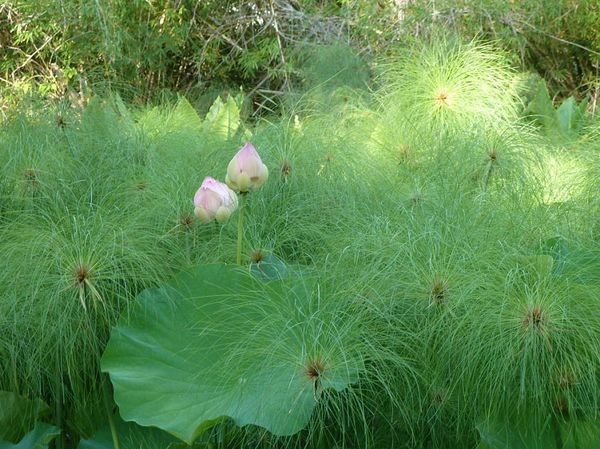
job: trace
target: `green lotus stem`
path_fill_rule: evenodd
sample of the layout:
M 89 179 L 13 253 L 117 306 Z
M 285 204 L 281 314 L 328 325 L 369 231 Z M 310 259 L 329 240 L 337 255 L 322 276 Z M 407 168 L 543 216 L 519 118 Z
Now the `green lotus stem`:
M 240 203 L 238 219 L 237 247 L 236 258 L 236 264 L 241 265 L 243 245 L 243 226 L 245 207 L 245 201 L 244 194 L 240 192 Z
M 102 382 L 103 394 L 103 400 L 111 433 L 114 449 L 120 449 L 120 445 L 117 431 L 111 410 L 110 403 L 110 394 L 108 388 L 108 381 Z
M 62 399 L 63 387 L 60 373 L 58 357 L 55 368 L 55 385 L 57 393 L 56 401 L 55 406 L 55 419 L 56 425 L 59 429 L 60 433 L 56 441 L 56 449 L 64 449 L 65 445 L 63 429 L 62 414 Z

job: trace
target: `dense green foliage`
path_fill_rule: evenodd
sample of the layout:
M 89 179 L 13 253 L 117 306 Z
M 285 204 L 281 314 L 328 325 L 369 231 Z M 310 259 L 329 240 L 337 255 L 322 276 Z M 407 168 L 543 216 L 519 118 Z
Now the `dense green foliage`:
M 0 8 L 0 73 L 9 90 L 17 94 L 34 89 L 44 95 L 55 97 L 69 96 L 72 101 L 83 101 L 93 92 L 117 91 L 127 100 L 144 103 L 149 100 L 172 99 L 174 91 L 183 91 L 196 97 L 206 93 L 214 99 L 214 92 L 224 87 L 236 89 L 240 86 L 253 93 L 258 105 L 268 110 L 274 107 L 274 99 L 290 89 L 292 78 L 298 82 L 300 66 L 310 57 L 311 51 L 303 46 L 303 42 L 332 42 L 340 36 L 344 25 L 342 19 L 337 17 L 341 7 L 326 8 L 311 0 L 302 2 L 301 6 L 286 2 L 225 0 L 193 1 L 67 1 L 62 2 L 18 0 L 5 3 Z
M 489 0 L 445 0 L 430 2 L 418 1 L 409 2 L 407 18 L 414 30 L 418 26 L 421 32 L 430 33 L 441 27 L 452 30 L 463 37 L 483 36 L 501 43 L 523 67 L 538 73 L 548 81 L 554 91 L 565 93 L 596 91 L 597 96 L 600 56 L 600 6 L 596 0 L 537 0 L 515 1 Z
M 125 105 L 120 96 L 94 97 L 85 108 L 63 102 L 45 108 L 25 103 L 3 123 L 0 148 L 0 386 L 12 399 L 26 397 L 46 413 L 32 430 L 28 419 L 7 447 L 46 431 L 44 446 L 60 426 L 59 447 L 106 447 L 107 428 L 131 442 L 164 449 L 171 438 L 120 422 L 114 414 L 108 375 L 100 373 L 101 356 L 111 339 L 102 363 L 115 387 L 115 397 L 125 419 L 155 425 L 189 441 L 201 428 L 197 447 L 436 448 L 504 447 L 502 441 L 520 441 L 510 447 L 531 449 L 531 435 L 548 436 L 552 449 L 596 447 L 600 409 L 600 317 L 597 312 L 600 281 L 600 123 L 572 98 L 555 109 L 544 87 L 528 88 L 509 64 L 510 57 L 487 44 L 463 43 L 447 38 L 401 51 L 382 65 L 375 94 L 364 90 L 365 71 L 351 69 L 329 72 L 317 63 L 304 72 L 328 81 L 285 101 L 286 112 L 251 125 L 244 121 L 242 95 L 217 99 L 202 117 L 184 97 L 172 105 L 152 108 Z M 192 197 L 205 175 L 223 179 L 232 154 L 247 140 L 254 142 L 271 174 L 266 184 L 246 197 L 242 268 L 231 268 L 236 255 L 236 214 L 224 225 L 198 223 L 193 214 Z M 290 404 L 294 390 L 304 402 L 290 423 L 269 411 Z M 326 46 L 321 54 L 348 54 L 348 67 L 360 67 L 360 60 L 339 47 Z M 228 389 L 234 376 L 250 374 L 252 389 Z M 180 400 L 196 397 L 201 410 L 187 417 L 190 405 L 168 396 L 176 386 Z
M 315 44 L 346 44 L 370 63 L 412 44 L 415 39 L 429 38 L 443 32 L 470 38 L 478 36 L 497 41 L 523 69 L 537 72 L 548 81 L 552 91 L 564 97 L 593 95 L 593 109 L 598 98 L 598 70 L 600 62 L 600 8 L 596 0 L 538 0 L 516 1 L 494 0 L 352 0 L 330 1 L 308 0 L 182 0 L 176 1 L 10 0 L 0 5 L 0 76 L 3 110 L 20 100 L 24 92 L 35 92 L 47 98 L 68 97 L 71 102 L 85 102 L 91 94 L 117 90 L 125 100 L 141 103 L 175 98 L 173 92 L 185 92 L 204 112 L 219 90 L 244 88 L 252 102 L 252 111 L 262 114 L 279 108 L 283 94 L 301 86 L 311 88 L 328 78 L 314 79 L 307 67 L 313 65 Z M 323 74 L 335 72 L 342 54 L 332 58 L 320 58 Z

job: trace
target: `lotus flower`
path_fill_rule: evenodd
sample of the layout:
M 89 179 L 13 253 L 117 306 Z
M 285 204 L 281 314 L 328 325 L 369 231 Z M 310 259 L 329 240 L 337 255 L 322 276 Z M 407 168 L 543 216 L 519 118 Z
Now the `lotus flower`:
M 218 181 L 211 177 L 206 177 L 194 197 L 195 213 L 202 223 L 208 223 L 216 219 L 220 223 L 225 223 L 238 206 L 238 202 L 236 194 L 225 184 Z
M 233 158 L 230 162 L 227 169 L 226 183 L 234 190 L 243 193 L 247 192 L 252 189 L 256 189 L 264 184 L 268 177 L 268 169 L 263 163 L 255 148 L 250 142 L 246 142 L 242 148 Z

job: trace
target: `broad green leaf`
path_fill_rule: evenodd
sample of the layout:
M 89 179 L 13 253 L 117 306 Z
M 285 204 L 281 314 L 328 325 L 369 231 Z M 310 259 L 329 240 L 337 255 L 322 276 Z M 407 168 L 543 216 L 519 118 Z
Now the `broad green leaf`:
M 170 435 L 155 428 L 143 427 L 131 422 L 125 422 L 118 416 L 113 417 L 121 449 L 165 449 L 171 445 L 175 439 Z M 81 440 L 76 449 L 114 449 L 113 440 L 109 424 L 107 423 L 90 439 Z
M 167 124 L 164 124 L 166 129 L 186 129 L 190 128 L 199 130 L 202 125 L 202 120 L 193 106 L 185 97 L 180 97 L 173 111 L 170 116 Z
M 565 137 L 569 137 L 581 129 L 584 121 L 588 101 L 584 100 L 579 105 L 574 97 L 570 97 L 563 101 L 559 107 L 555 109 L 546 85 L 544 81 L 540 80 L 534 97 L 528 105 L 527 112 L 533 116 L 545 129 L 546 131 L 555 135 L 559 134 Z
M 588 104 L 588 99 L 585 99 L 578 104 L 573 97 L 570 97 L 563 102 L 557 111 L 561 128 L 564 132 L 571 133 L 578 132 L 584 124 L 585 120 L 586 111 Z
M 284 262 L 271 253 L 262 256 L 260 261 L 254 262 L 251 263 L 250 268 L 251 273 L 260 279 L 267 281 L 286 278 L 290 276 L 294 275 L 294 270 L 290 269 Z
M 148 135 L 152 139 L 156 138 L 164 134 L 166 132 L 163 128 L 166 120 L 165 113 L 158 107 L 153 107 L 153 108 L 146 110 L 138 117 L 137 122 L 138 128 Z
M 240 112 L 237 103 L 231 94 L 224 103 L 219 96 L 211 106 L 205 118 L 205 122 L 206 129 L 224 139 L 228 139 L 232 138 L 240 127 Z
M 550 129 L 556 124 L 557 116 L 549 93 L 546 84 L 542 79 L 538 83 L 538 87 L 535 96 L 528 106 L 528 112 L 532 115 L 546 128 Z
M 16 443 L 28 432 L 33 428 L 36 421 L 47 416 L 50 411 L 47 405 L 39 399 L 29 399 L 12 392 L 4 391 L 0 391 L 0 440 Z
M 184 97 L 180 97 L 173 110 L 167 113 L 161 108 L 155 107 L 146 111 L 138 118 L 137 123 L 138 127 L 152 140 L 159 141 L 162 146 L 169 150 L 172 145 L 169 139 L 169 135 L 182 133 L 191 134 L 199 137 L 201 133 L 202 121 L 192 104 Z
M 476 427 L 480 435 L 481 441 L 479 447 L 481 449 L 556 449 L 556 441 L 550 429 L 547 425 L 542 429 L 536 428 L 537 426 L 522 425 L 518 426 L 511 423 L 498 420 L 488 420 L 478 424 Z
M 345 317 L 337 304 L 319 297 L 314 286 L 298 278 L 281 279 L 265 283 L 237 267 L 222 265 L 198 266 L 179 275 L 167 285 L 142 292 L 128 320 L 124 316 L 113 331 L 102 361 L 102 370 L 109 373 L 115 390 L 115 398 L 124 419 L 163 429 L 189 443 L 224 417 L 230 417 L 237 426 L 258 425 L 277 435 L 292 435 L 306 426 L 323 389 L 331 388 L 340 391 L 357 381 L 362 365 L 356 349 L 358 338 L 357 320 Z
M 15 444 L 8 442 L 0 441 L 0 449 L 47 449 L 50 442 L 61 433 L 59 428 L 42 422 L 37 422 L 32 430 L 23 437 L 20 442 Z
M 560 131 L 565 135 L 569 135 L 575 127 L 575 122 L 577 114 L 577 105 L 576 100 L 572 97 L 570 97 L 563 101 L 563 102 L 557 110 L 556 112 Z

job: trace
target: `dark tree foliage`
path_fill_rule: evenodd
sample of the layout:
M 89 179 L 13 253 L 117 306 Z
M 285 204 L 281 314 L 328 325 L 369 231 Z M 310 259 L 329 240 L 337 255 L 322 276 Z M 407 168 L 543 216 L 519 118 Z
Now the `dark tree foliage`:
M 91 92 L 118 91 L 125 100 L 138 103 L 168 99 L 177 91 L 196 99 L 199 106 L 210 104 L 219 91 L 242 88 L 252 100 L 255 114 L 276 110 L 284 93 L 302 83 L 317 44 L 345 44 L 368 61 L 397 52 L 414 41 L 444 32 L 455 33 L 467 38 L 477 36 L 495 40 L 514 55 L 514 62 L 523 68 L 536 71 L 549 82 L 551 91 L 565 97 L 573 94 L 598 96 L 598 75 L 600 60 L 600 6 L 596 0 L 511 1 L 497 0 L 287 0 L 7 0 L 0 5 L 0 87 L 5 92 L 3 109 L 29 91 L 51 98 L 69 96 L 72 102 L 81 101 Z

